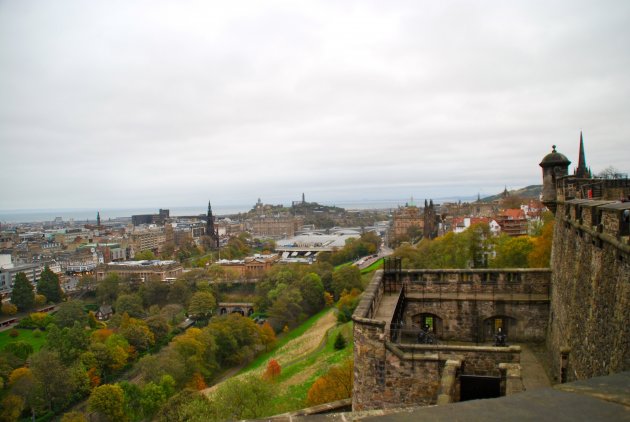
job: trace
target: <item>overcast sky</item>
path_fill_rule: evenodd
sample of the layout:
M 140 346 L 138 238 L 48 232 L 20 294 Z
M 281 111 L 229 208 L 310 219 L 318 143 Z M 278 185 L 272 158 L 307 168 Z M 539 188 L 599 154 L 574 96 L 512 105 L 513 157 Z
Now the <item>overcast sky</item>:
M 307 200 L 323 202 L 440 197 L 497 193 L 503 189 L 541 183 L 540 159 L 555 145 L 577 165 L 579 134 L 583 129 L 588 163 L 596 173 L 609 165 L 628 173 L 630 164 L 630 1 L 355 1 L 64 1 L 0 0 L 0 209 L 103 207 L 171 207 L 204 204 L 253 204 L 259 196 L 265 203 L 286 203 L 306 193 Z

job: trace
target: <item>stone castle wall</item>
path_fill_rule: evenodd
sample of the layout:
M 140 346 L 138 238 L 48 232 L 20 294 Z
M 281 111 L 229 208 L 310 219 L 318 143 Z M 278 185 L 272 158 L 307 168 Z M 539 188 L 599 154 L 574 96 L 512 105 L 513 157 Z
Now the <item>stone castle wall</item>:
M 408 344 L 391 341 L 391 320 L 377 320 L 379 308 L 385 294 L 401 303 L 405 303 L 405 296 L 398 293 L 403 285 L 400 280 L 407 280 L 406 287 L 414 276 L 412 271 L 404 271 L 396 275 L 388 274 L 378 271 L 365 292 L 353 316 L 354 326 L 354 365 L 353 410 L 400 407 L 410 405 L 429 405 L 437 403 L 444 374 L 444 369 L 448 361 L 457 361 L 462 363 L 455 379 L 457 384 L 452 390 L 458 391 L 458 374 L 494 376 L 500 377 L 506 372 L 499 370 L 502 364 L 518 364 L 520 360 L 520 347 L 459 346 L 443 344 L 433 345 Z M 499 272 L 501 281 L 509 277 Z M 521 281 L 528 278 L 520 276 Z M 467 300 L 474 301 L 472 296 Z M 451 391 L 450 395 L 458 395 Z M 409 287 L 414 295 L 413 288 Z
M 496 317 L 505 318 L 509 325 L 502 329 L 508 336 L 509 342 L 522 341 L 543 342 L 546 336 L 549 313 L 549 300 L 530 301 L 469 300 L 431 299 L 423 300 L 408 300 L 405 312 L 406 319 L 404 325 L 408 327 L 419 326 L 420 314 L 432 314 L 439 318 L 436 329 L 436 333 L 439 338 L 448 341 L 491 342 L 494 338 L 494 327 L 491 320 Z
M 547 340 L 554 380 L 560 382 L 582 379 L 630 370 L 630 248 L 624 211 L 630 208 L 630 203 L 599 201 L 570 200 L 559 202 L 556 214 L 551 264 L 553 269 L 551 307 Z

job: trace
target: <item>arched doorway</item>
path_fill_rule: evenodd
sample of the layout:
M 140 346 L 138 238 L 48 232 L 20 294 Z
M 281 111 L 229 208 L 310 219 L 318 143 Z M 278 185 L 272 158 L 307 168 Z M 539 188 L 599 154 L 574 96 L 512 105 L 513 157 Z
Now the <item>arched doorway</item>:
M 509 339 L 510 333 L 514 331 L 516 327 L 517 320 L 511 317 L 503 315 L 496 315 L 491 317 L 484 320 L 483 328 L 483 332 L 484 336 L 483 341 L 494 341 L 495 336 L 500 328 L 503 333 L 508 336 L 508 341 Z
M 226 315 L 227 313 L 227 309 L 223 307 L 223 308 L 220 309 L 220 315 Z

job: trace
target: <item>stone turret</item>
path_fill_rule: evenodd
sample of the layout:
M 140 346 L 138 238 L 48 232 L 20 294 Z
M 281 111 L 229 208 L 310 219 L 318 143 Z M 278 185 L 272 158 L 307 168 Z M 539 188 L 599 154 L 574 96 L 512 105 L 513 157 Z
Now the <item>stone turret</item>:
M 568 175 L 568 168 L 571 163 L 564 155 L 556 151 L 556 147 L 554 144 L 551 152 L 545 156 L 539 165 L 542 167 L 543 175 L 543 180 L 542 201 L 544 205 L 548 207 L 551 211 L 555 213 L 557 196 L 556 187 L 556 183 L 559 178 Z

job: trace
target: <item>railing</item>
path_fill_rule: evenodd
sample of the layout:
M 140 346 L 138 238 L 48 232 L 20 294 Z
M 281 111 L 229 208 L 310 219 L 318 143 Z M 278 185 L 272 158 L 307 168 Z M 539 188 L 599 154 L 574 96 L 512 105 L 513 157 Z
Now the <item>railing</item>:
M 397 341 L 397 335 L 402 326 L 404 319 L 404 311 L 406 296 L 406 287 L 404 283 L 400 290 L 399 296 L 392 318 L 390 326 L 390 339 L 393 343 Z

